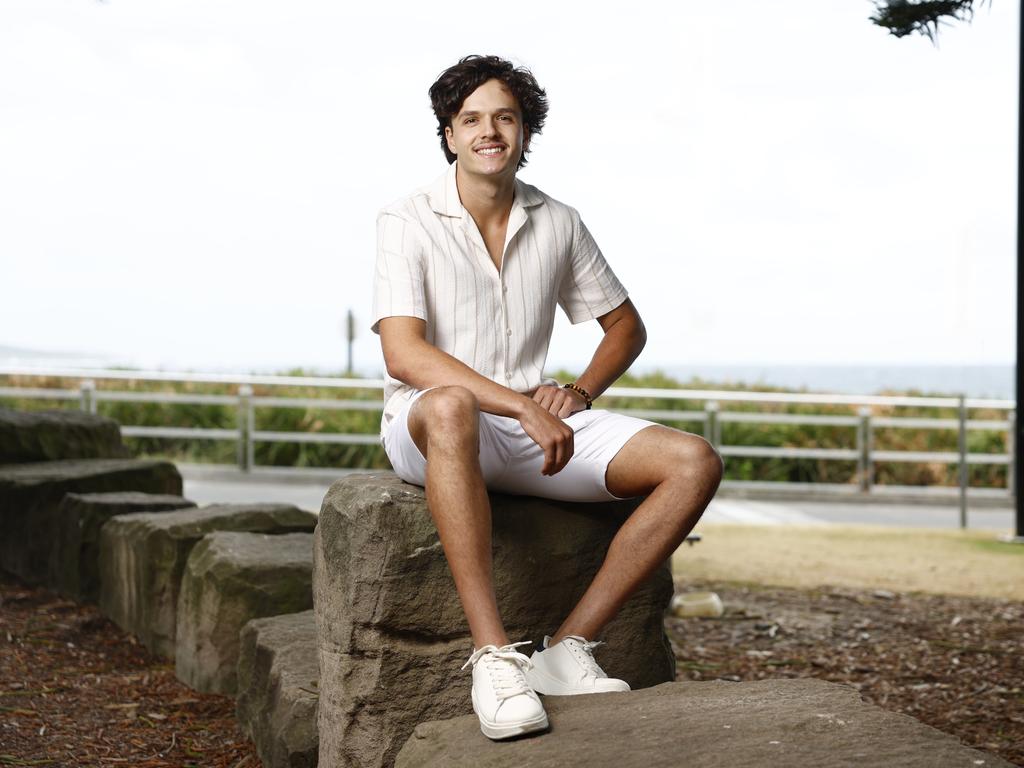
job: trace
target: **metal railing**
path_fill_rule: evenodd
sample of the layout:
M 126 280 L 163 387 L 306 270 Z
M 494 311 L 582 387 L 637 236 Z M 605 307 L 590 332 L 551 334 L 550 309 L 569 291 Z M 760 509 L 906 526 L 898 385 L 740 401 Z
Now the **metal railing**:
M 1015 405 L 1009 400 L 956 397 L 875 396 L 611 387 L 604 396 L 625 400 L 647 399 L 703 401 L 703 410 L 616 408 L 610 410 L 656 421 L 700 423 L 703 434 L 724 457 L 779 458 L 855 461 L 857 483 L 729 481 L 722 486 L 761 488 L 769 486 L 863 495 L 882 492 L 918 493 L 933 498 L 946 492 L 959 494 L 961 526 L 966 526 L 967 492 L 990 498 L 1013 499 L 1012 472 L 1008 471 L 1006 488 L 975 488 L 968 485 L 968 466 L 990 464 L 1013 466 Z M 384 382 L 379 379 L 205 374 L 110 370 L 0 367 L 0 375 L 80 379 L 77 389 L 63 389 L 16 386 L 0 387 L 0 398 L 31 398 L 76 401 L 81 409 L 95 413 L 100 402 L 123 402 L 226 405 L 237 410 L 237 427 L 230 429 L 121 425 L 125 437 L 176 438 L 233 441 L 237 444 L 237 468 L 247 472 L 256 471 L 255 446 L 260 443 L 282 442 L 363 445 L 379 445 L 378 434 L 257 431 L 256 411 L 261 408 L 316 408 L 338 410 L 382 411 L 383 403 L 378 400 L 254 396 L 253 387 L 311 387 L 334 390 L 382 390 Z M 854 448 L 809 448 L 722 444 L 722 425 L 731 423 L 806 425 L 845 427 L 854 431 Z M 878 485 L 874 481 L 876 465 L 881 462 L 942 463 L 959 467 L 958 488 Z M 957 430 L 957 451 L 881 451 L 874 447 L 874 431 L 879 428 L 917 430 Z M 97 389 L 96 380 L 227 384 L 236 388 L 236 394 L 195 394 Z M 844 405 L 857 408 L 856 415 L 768 413 L 726 410 L 729 403 Z M 1005 432 L 1006 453 L 968 453 L 968 433 L 973 430 Z M 872 407 L 956 408 L 957 418 L 874 416 Z M 971 410 L 1006 411 L 1006 419 L 969 419 Z

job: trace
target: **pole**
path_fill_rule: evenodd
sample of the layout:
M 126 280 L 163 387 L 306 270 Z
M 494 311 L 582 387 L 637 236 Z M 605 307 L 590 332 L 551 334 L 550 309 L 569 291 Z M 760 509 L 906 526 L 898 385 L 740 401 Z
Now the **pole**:
M 1019 9 L 1020 23 L 1018 45 L 1019 62 L 1018 75 L 1018 197 L 1017 230 L 1017 276 L 1016 309 L 1017 315 L 1016 338 L 1015 393 L 1017 417 L 1014 421 L 1015 437 L 1014 466 L 1008 469 L 1014 473 L 1013 487 L 1015 494 L 1016 520 L 1015 530 L 1016 540 L 1024 544 L 1024 495 L 1021 490 L 1024 479 L 1024 440 L 1024 419 L 1019 418 L 1021 405 L 1024 401 L 1024 378 L 1021 367 L 1024 360 L 1024 219 L 1019 208 L 1024 202 L 1024 1 Z
M 253 388 L 249 385 L 244 384 L 238 387 L 238 399 L 237 428 L 238 432 L 237 449 L 237 460 L 238 468 L 242 471 L 251 471 L 250 458 L 252 454 L 250 443 L 252 439 L 251 408 L 251 398 L 253 394 Z
M 958 445 L 959 461 L 958 465 L 959 491 L 959 506 L 960 510 L 959 525 L 961 529 L 967 529 L 967 495 L 969 479 L 969 468 L 967 460 L 967 425 L 968 411 L 966 405 L 966 396 L 961 394 L 959 398 L 958 417 L 959 424 L 958 437 Z
M 347 342 L 347 358 L 346 375 L 351 377 L 353 370 L 353 343 L 355 335 L 355 328 L 354 317 L 351 309 L 348 309 L 347 314 L 346 332 Z

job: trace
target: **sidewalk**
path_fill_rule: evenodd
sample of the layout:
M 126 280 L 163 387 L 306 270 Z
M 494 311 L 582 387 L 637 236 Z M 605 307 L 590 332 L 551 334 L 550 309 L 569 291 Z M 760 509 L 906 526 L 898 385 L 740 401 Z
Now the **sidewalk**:
M 890 502 L 884 499 L 857 500 L 824 495 L 802 499 L 754 498 L 751 491 L 738 492 L 723 487 L 702 517 L 701 524 L 733 524 L 770 526 L 861 525 L 955 529 L 959 527 L 959 509 L 955 504 L 938 500 L 932 504 Z M 178 465 L 185 481 L 184 496 L 199 504 L 257 502 L 293 503 L 303 509 L 318 513 L 323 498 L 331 484 L 352 470 L 323 470 L 291 471 L 286 475 L 264 470 L 248 475 L 233 469 Z M 1012 533 L 1014 521 L 1012 508 L 993 506 L 989 499 L 984 499 L 976 506 L 969 507 L 968 529 Z

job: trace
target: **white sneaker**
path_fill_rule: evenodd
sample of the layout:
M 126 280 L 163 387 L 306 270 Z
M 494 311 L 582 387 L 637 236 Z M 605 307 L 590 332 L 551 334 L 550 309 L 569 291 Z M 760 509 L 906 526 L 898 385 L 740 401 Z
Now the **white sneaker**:
M 480 722 L 481 731 L 488 737 L 495 740 L 504 739 L 548 728 L 549 723 L 547 715 L 539 698 L 526 681 L 524 670 L 533 665 L 525 655 L 514 650 L 517 646 L 530 645 L 529 640 L 500 647 L 487 645 L 475 651 L 462 669 L 472 664 L 473 668 L 472 704 Z
M 531 657 L 532 666 L 526 673 L 527 680 L 536 692 L 546 695 L 570 695 L 594 693 L 631 691 L 630 687 L 625 681 L 609 677 L 593 658 L 593 651 L 602 641 L 589 642 L 582 637 L 569 635 L 553 646 L 549 647 L 550 637 L 545 635 L 542 651 L 535 651 Z

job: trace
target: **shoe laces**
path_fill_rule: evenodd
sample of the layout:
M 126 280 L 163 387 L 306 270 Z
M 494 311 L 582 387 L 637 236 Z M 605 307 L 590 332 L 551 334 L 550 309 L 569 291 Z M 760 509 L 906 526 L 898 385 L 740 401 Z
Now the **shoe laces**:
M 598 646 L 604 644 L 604 641 L 588 641 L 581 636 L 566 635 L 561 642 L 571 640 L 571 643 L 566 643 L 568 648 L 583 667 L 585 671 L 585 677 L 608 677 L 593 657 L 593 650 Z
M 482 663 L 486 668 L 498 702 L 519 694 L 528 693 L 532 690 L 526 681 L 524 670 L 532 669 L 533 663 L 524 655 L 514 649 L 519 646 L 532 644 L 530 640 L 498 647 L 493 645 L 486 645 L 475 651 L 463 666 L 462 670 L 471 665 L 475 668 L 478 663 Z

